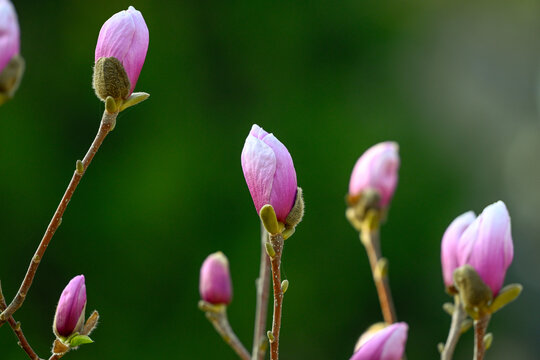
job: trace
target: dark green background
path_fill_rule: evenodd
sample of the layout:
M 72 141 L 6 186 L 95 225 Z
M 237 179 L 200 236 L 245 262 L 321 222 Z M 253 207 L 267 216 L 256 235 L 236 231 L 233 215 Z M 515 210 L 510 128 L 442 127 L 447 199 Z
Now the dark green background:
M 291 281 L 284 305 L 281 349 L 282 359 L 348 359 L 360 332 L 381 318 L 366 256 L 355 232 L 344 218 L 344 198 L 353 164 L 365 149 L 379 141 L 399 141 L 402 162 L 399 185 L 382 236 L 383 253 L 390 261 L 390 278 L 399 318 L 409 323 L 408 359 L 437 359 L 437 343 L 445 340 L 450 320 L 440 307 L 448 299 L 442 283 L 439 252 L 441 235 L 454 217 L 470 209 L 478 213 L 489 203 L 504 199 L 512 216 L 515 257 L 506 281 L 523 283 L 525 289 L 519 300 L 495 316 L 490 327 L 496 337 L 487 359 L 538 359 L 540 285 L 538 277 L 540 185 L 540 128 L 537 83 L 540 60 L 540 3 L 536 1 L 233 1 L 15 1 L 21 26 L 22 52 L 28 67 L 16 98 L 0 108 L 0 277 L 7 298 L 14 296 L 31 257 L 74 170 L 76 160 L 82 158 L 98 128 L 103 106 L 90 89 L 95 45 L 101 24 L 113 14 L 132 5 L 143 12 L 150 31 L 150 51 L 135 90 L 151 93 L 150 100 L 119 115 L 117 127 L 104 144 L 81 183 L 48 250 L 24 306 L 15 314 L 31 343 L 42 357 L 46 357 L 53 339 L 51 326 L 56 303 L 63 287 L 76 274 L 85 274 L 88 294 L 87 310 L 98 309 L 103 319 L 94 334 L 95 343 L 67 355 L 65 359 L 236 359 L 197 308 L 199 267 L 208 253 L 221 250 L 230 258 L 235 294 L 228 315 L 239 337 L 251 349 L 255 288 L 259 257 L 259 222 L 241 172 L 240 152 L 253 122 L 274 133 L 290 150 L 306 202 L 306 217 L 285 247 L 283 273 Z M 0 329 L 0 359 L 26 359 L 7 325 Z M 459 344 L 455 359 L 472 358 L 472 333 L 467 333 Z

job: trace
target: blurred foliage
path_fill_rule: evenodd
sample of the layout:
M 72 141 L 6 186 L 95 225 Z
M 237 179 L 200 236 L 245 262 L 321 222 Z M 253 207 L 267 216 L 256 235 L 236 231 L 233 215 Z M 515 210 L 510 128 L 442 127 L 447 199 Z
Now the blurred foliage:
M 537 1 L 338 1 L 140 1 L 132 3 L 118 0 L 53 2 L 14 1 L 19 15 L 26 73 L 16 98 L 0 109 L 0 190 L 0 277 L 8 300 L 15 294 L 31 257 L 79 159 L 84 155 L 98 127 L 103 106 L 90 89 L 94 49 L 100 27 L 109 16 L 131 5 L 142 11 L 150 31 L 150 48 L 136 90 L 150 92 L 150 100 L 121 114 L 116 128 L 98 154 L 75 195 L 43 261 L 25 305 L 16 315 L 33 347 L 45 358 L 53 339 L 51 327 L 57 299 L 69 279 L 82 272 L 87 278 L 88 310 L 99 309 L 102 321 L 93 336 L 95 343 L 65 357 L 80 359 L 180 358 L 184 359 L 235 358 L 197 308 L 199 267 L 207 254 L 221 249 L 231 261 L 235 298 L 229 310 L 230 321 L 247 348 L 251 348 L 255 293 L 259 256 L 259 223 L 240 168 L 240 151 L 253 122 L 276 134 L 291 152 L 306 202 L 306 217 L 284 249 L 283 274 L 291 282 L 284 304 L 281 350 L 282 359 L 349 359 L 357 337 L 381 316 L 366 256 L 356 234 L 344 217 L 348 177 L 358 156 L 376 141 L 399 141 L 402 160 L 399 185 L 382 237 L 383 254 L 390 260 L 390 278 L 399 318 L 409 323 L 408 359 L 437 359 L 437 343 L 445 340 L 450 321 L 440 306 L 450 299 L 444 292 L 439 261 L 440 238 L 455 216 L 471 209 L 477 212 L 500 198 L 506 201 L 513 219 L 516 254 L 506 282 L 521 282 L 525 288 L 520 300 L 494 317 L 490 329 L 495 336 L 489 359 L 538 359 L 540 330 L 535 309 L 540 300 L 537 261 L 540 250 L 538 217 L 540 172 L 538 162 L 540 132 L 536 105 L 540 21 Z M 26 359 L 7 325 L 0 329 L 1 359 Z M 455 359 L 471 358 L 472 334 L 468 333 L 459 344 Z

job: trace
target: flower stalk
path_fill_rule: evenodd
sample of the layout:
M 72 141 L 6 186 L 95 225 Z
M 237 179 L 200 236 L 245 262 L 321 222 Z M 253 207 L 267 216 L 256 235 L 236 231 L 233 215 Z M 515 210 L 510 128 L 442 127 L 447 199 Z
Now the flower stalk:
M 474 321 L 475 342 L 474 349 L 474 355 L 473 360 L 482 360 L 484 357 L 486 349 L 484 338 L 485 338 L 486 334 L 487 327 L 491 317 L 491 314 L 487 314 Z
M 270 275 L 270 260 L 266 252 L 266 244 L 269 238 L 267 232 L 262 223 L 261 224 L 261 258 L 260 263 L 259 276 L 256 281 L 256 289 L 257 293 L 256 302 L 256 308 L 253 345 L 252 354 L 252 360 L 262 360 L 264 359 L 267 346 L 266 337 L 266 327 L 269 295 Z
M 274 300 L 274 307 L 272 327 L 270 342 L 270 350 L 271 360 L 278 360 L 279 356 L 279 337 L 281 324 L 283 293 L 280 269 L 284 241 L 281 233 L 270 234 L 270 243 L 275 253 L 273 257 L 269 256 L 271 264 Z
M 460 336 L 462 332 L 462 327 L 463 321 L 468 317 L 461 303 L 460 296 L 455 294 L 454 299 L 454 307 L 453 309 L 451 325 L 447 339 L 442 352 L 441 353 L 441 360 L 451 360 L 453 356 L 454 351 Z
M 205 312 L 207 319 L 211 322 L 215 329 L 221 336 L 226 343 L 231 347 L 242 360 L 250 360 L 251 356 L 232 329 L 229 323 L 226 311 L 226 305 L 214 305 L 202 300 L 199 303 L 199 308 Z
M 379 231 L 378 224 L 375 225 L 369 221 L 364 221 L 364 224 L 360 233 L 360 239 L 366 250 L 369 259 L 370 265 L 378 295 L 382 313 L 385 322 L 389 324 L 395 323 L 397 319 L 396 313 L 388 280 L 387 263 L 386 259 L 381 256 Z

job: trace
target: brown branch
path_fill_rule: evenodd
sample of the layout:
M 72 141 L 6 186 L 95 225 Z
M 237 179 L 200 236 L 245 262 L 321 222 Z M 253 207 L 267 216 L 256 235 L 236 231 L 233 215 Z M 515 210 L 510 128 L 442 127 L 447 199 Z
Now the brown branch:
M 381 274 L 379 263 L 382 257 L 381 255 L 380 244 L 378 229 L 370 229 L 367 227 L 362 230 L 360 235 L 361 241 L 364 245 L 368 256 L 381 307 L 383 317 L 386 323 L 391 324 L 397 321 L 396 313 L 393 302 L 387 274 Z
M 270 342 L 271 352 L 271 360 L 278 360 L 279 356 L 279 337 L 280 333 L 282 309 L 283 293 L 281 285 L 281 276 L 280 269 L 283 246 L 284 241 L 281 233 L 270 235 L 270 242 L 275 252 L 274 256 L 270 258 L 271 263 L 273 287 L 274 301 L 274 307 L 272 329 L 272 338 Z
M 8 307 L 0 315 L 0 326 L 2 326 L 22 305 L 31 286 L 38 267 L 49 244 L 53 236 L 60 224 L 63 215 L 80 181 L 105 138 L 110 131 L 114 126 L 118 113 L 109 113 L 105 109 L 98 132 L 82 162 L 77 162 L 77 167 L 56 211 L 30 263 L 25 277 L 15 297 Z
M 267 255 L 265 245 L 268 240 L 268 234 L 261 222 L 261 251 L 260 270 L 258 279 L 256 281 L 257 294 L 255 323 L 254 330 L 254 336 L 252 354 L 252 360 L 263 360 L 265 356 L 265 352 L 267 344 L 266 339 L 266 327 L 269 295 L 270 273 L 270 261 Z
M 474 360 L 483 360 L 485 352 L 485 347 L 484 338 L 486 334 L 487 327 L 490 319 L 490 315 L 488 314 L 475 321 L 474 322 L 475 337 Z
M 31 360 L 42 360 L 36 353 L 32 348 L 28 342 L 21 328 L 20 322 L 16 322 L 14 318 L 11 316 L 8 318 L 8 322 L 15 334 L 19 340 L 18 345 L 24 350 Z M 1 288 L 1 283 L 0 286 L 0 312 L 6 309 L 7 305 Z

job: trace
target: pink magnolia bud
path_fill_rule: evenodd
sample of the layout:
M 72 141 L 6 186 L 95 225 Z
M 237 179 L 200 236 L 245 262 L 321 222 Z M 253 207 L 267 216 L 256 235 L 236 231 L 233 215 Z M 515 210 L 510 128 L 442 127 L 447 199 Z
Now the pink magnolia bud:
M 146 57 L 149 41 L 149 34 L 148 29 L 141 13 L 131 6 L 127 10 L 118 12 L 105 22 L 100 31 L 95 52 L 95 59 L 96 63 L 101 58 L 115 57 L 122 64 L 129 80 L 130 86 L 130 90 L 128 95 L 132 93 L 134 89 Z
M 501 200 L 486 207 L 483 211 L 469 227 L 464 232 L 458 245 L 458 259 L 460 266 L 468 264 L 473 267 L 484 282 L 489 286 L 495 297 L 503 285 L 506 272 L 513 259 L 513 243 L 511 233 L 511 225 L 509 213 L 505 205 Z
M 350 360 L 399 360 L 402 358 L 405 348 L 405 344 L 407 339 L 408 325 L 403 322 L 395 323 L 375 333 L 364 342 L 353 355 Z
M 8 0 L 0 0 L 0 73 L 14 56 L 20 52 L 20 40 L 19 27 L 16 13 L 12 3 Z
M 278 220 L 284 223 L 295 202 L 297 191 L 297 183 L 296 174 L 291 156 L 286 148 L 273 134 L 269 134 L 257 125 L 254 124 L 246 140 L 241 156 L 241 161 L 244 175 L 257 212 L 266 204 L 270 204 L 274 209 Z
M 476 218 L 475 214 L 471 210 L 457 217 L 447 228 L 443 236 L 441 246 L 441 260 L 444 284 L 448 288 L 453 285 L 453 273 L 455 269 L 461 266 L 458 260 L 458 244 L 463 233 L 466 229 Z
M 201 268 L 200 273 L 199 289 L 201 298 L 205 301 L 212 304 L 229 304 L 232 299 L 232 285 L 229 270 L 229 265 L 227 257 L 221 252 L 217 252 L 209 255 L 205 260 Z
M 400 162 L 398 151 L 398 144 L 394 142 L 384 142 L 375 145 L 368 149 L 357 161 L 353 169 L 349 185 L 349 196 L 355 196 L 360 195 L 365 189 L 373 189 L 378 191 L 381 197 L 381 207 L 387 207 L 394 193 L 398 179 L 398 170 Z
M 64 289 L 62 293 L 57 307 L 53 325 L 53 331 L 58 336 L 67 337 L 80 330 L 84 323 L 85 313 L 85 308 L 87 299 L 86 294 L 85 279 L 83 275 L 80 275 L 73 278 Z

